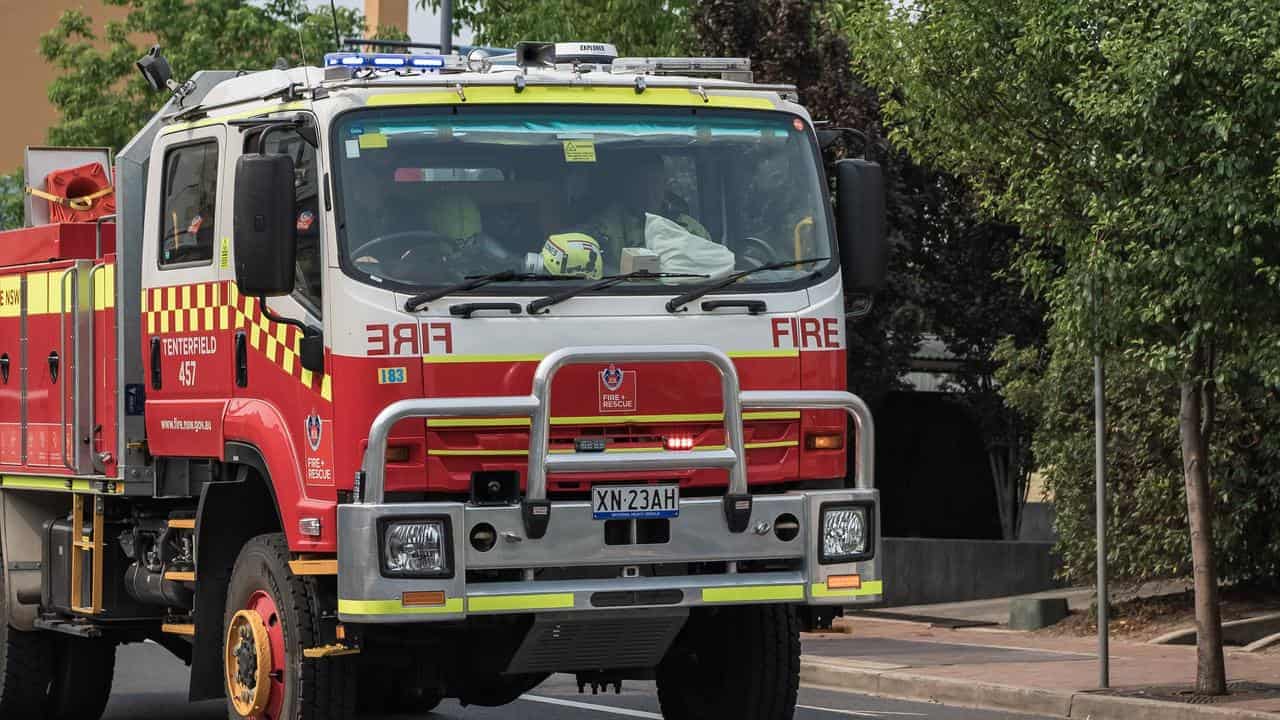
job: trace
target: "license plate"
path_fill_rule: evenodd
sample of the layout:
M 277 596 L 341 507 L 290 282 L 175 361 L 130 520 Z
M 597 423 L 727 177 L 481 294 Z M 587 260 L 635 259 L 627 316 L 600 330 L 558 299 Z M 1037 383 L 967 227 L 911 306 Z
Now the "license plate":
M 592 487 L 592 498 L 593 518 L 598 520 L 625 519 L 673 518 L 679 516 L 679 485 L 598 485 Z

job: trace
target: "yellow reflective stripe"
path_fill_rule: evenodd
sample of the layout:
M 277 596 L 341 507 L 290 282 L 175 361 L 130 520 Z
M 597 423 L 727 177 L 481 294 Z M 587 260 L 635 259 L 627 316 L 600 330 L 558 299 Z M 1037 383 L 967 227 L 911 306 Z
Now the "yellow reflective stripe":
M 540 362 L 546 355 L 526 354 L 478 354 L 476 355 L 423 355 L 422 359 L 425 364 L 500 363 L 507 362 Z M 795 358 L 799 356 L 799 349 L 766 349 L 760 350 L 730 351 L 726 353 L 730 358 L 740 359 L 761 358 Z
M 520 449 L 429 449 L 428 456 L 527 456 L 529 451 Z M 794 447 L 799 445 L 798 441 L 789 440 L 755 443 L 748 443 L 744 446 L 749 450 L 773 448 Z M 654 446 L 634 448 L 607 448 L 604 454 L 618 454 L 663 451 L 663 447 Z M 713 450 L 723 450 L 728 447 L 723 444 L 698 446 L 694 450 L 708 451 Z M 574 449 L 552 449 L 550 454 L 574 454 Z
M 798 349 L 774 349 L 772 350 L 732 351 L 725 353 L 731 358 L 737 359 L 748 358 L 796 358 L 800 354 Z
M 812 596 L 816 598 L 835 597 L 853 597 L 879 595 L 883 594 L 882 580 L 864 581 L 860 588 L 837 589 L 833 590 L 827 588 L 826 581 L 812 584 L 810 590 Z
M 441 606 L 419 606 L 405 607 L 399 599 L 387 600 L 353 600 L 339 599 L 338 604 L 339 614 L 350 615 L 444 614 L 461 614 L 463 610 L 463 600 L 459 598 L 450 598 Z
M 429 456 L 524 456 L 528 455 L 528 450 L 512 449 L 461 449 L 457 450 L 451 449 L 431 449 L 427 451 Z
M 449 364 L 472 363 L 503 363 L 526 362 L 538 362 L 543 359 L 544 355 L 496 355 L 425 355 L 421 358 L 425 364 Z
M 796 420 L 800 419 L 800 411 L 767 411 L 765 412 L 743 412 L 743 420 Z
M 48 283 L 49 273 L 27 273 L 27 314 L 32 315 L 49 313 Z
M 308 103 L 301 101 L 296 101 L 288 103 L 260 106 L 241 112 L 183 123 L 177 123 L 166 126 L 160 132 L 161 136 L 176 132 L 209 126 L 224 124 L 229 120 L 243 119 L 278 112 L 293 110 L 303 110 L 308 109 Z
M 21 308 L 19 297 L 21 285 L 21 277 L 17 275 L 0 276 L 0 318 L 19 317 Z
M 552 425 L 575 425 L 579 424 L 600 425 L 616 425 L 641 422 L 684 422 L 699 421 L 718 422 L 723 420 L 723 415 L 719 413 L 712 414 L 682 415 L 595 416 L 591 417 L 552 418 Z M 438 428 L 505 427 L 528 427 L 531 423 L 530 418 L 428 418 L 427 427 Z M 798 420 L 801 414 L 797 411 L 771 411 L 769 412 L 747 412 L 743 414 L 743 420 Z
M 703 603 L 730 603 L 764 601 L 799 601 L 804 599 L 804 586 L 800 584 L 790 584 L 788 585 L 771 585 L 703 588 L 701 594 Z
M 114 286 L 115 264 L 108 264 L 100 271 L 94 275 L 94 310 L 100 310 L 114 308 Z
M 455 88 L 448 87 L 422 92 L 382 93 L 370 96 L 366 101 L 367 106 L 434 105 L 513 103 L 618 104 L 645 106 L 689 106 L 771 110 L 776 108 L 775 101 L 757 91 L 751 95 L 707 94 L 705 101 L 702 95 L 691 89 L 679 88 L 651 88 L 638 95 L 632 87 L 581 86 L 528 86 L 521 92 L 516 92 L 514 86 L 494 87 L 465 87 L 465 102 Z
M 611 424 L 650 423 L 677 422 L 713 422 L 722 420 L 723 415 L 718 413 L 704 413 L 700 414 L 668 414 L 646 415 L 632 415 L 623 417 L 609 416 L 552 417 L 550 422 L 551 426 L 564 425 L 588 425 Z
M 87 493 L 97 493 L 90 480 L 69 478 L 4 475 L 0 477 L 0 489 L 16 489 Z M 123 489 L 115 480 L 107 479 L 113 486 L 112 492 L 107 494 L 121 494 Z
M 484 596 L 468 596 L 467 605 L 469 612 L 490 612 L 574 608 L 574 593 L 552 593 L 550 594 L 535 594 Z
M 790 440 L 785 441 L 777 441 L 753 443 L 746 443 L 745 448 L 749 450 L 756 449 L 795 447 L 799 445 L 798 441 Z
M 531 425 L 531 419 L 527 418 L 428 418 L 427 427 L 459 428 L 478 427 L 499 427 L 518 426 L 527 427 Z

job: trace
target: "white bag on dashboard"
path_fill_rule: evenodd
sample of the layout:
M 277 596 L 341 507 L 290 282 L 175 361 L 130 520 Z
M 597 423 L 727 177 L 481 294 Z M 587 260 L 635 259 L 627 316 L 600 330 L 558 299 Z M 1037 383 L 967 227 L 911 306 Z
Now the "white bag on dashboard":
M 714 277 L 724 276 L 732 272 L 735 266 L 735 254 L 727 248 L 689 232 L 676 222 L 655 214 L 646 213 L 645 236 L 646 247 L 659 255 L 659 272 L 705 274 Z M 677 278 L 671 278 L 663 282 L 682 282 Z

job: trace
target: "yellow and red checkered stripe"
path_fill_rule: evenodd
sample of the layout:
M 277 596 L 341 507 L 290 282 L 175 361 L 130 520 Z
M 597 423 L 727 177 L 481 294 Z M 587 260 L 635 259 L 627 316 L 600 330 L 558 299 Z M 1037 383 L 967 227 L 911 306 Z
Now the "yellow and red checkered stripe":
M 317 374 L 302 367 L 299 359 L 302 331 L 295 326 L 274 322 L 264 317 L 257 298 L 241 295 L 234 282 L 211 282 L 143 289 L 142 306 L 146 332 L 151 335 L 238 330 L 245 330 L 250 347 L 326 401 L 332 400 L 331 377 L 326 373 Z

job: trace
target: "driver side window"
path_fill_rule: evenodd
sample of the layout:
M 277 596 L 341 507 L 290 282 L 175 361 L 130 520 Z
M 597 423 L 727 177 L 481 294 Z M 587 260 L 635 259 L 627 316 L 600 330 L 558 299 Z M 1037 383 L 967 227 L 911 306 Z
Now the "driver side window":
M 320 201 L 320 183 L 315 149 L 291 129 L 281 128 L 267 131 L 262 140 L 264 153 L 270 155 L 281 154 L 293 157 L 295 172 L 295 202 L 296 210 L 294 239 L 297 244 L 294 297 L 317 317 L 321 316 L 323 264 Z M 251 148 L 256 141 L 251 135 L 246 142 L 246 147 Z

